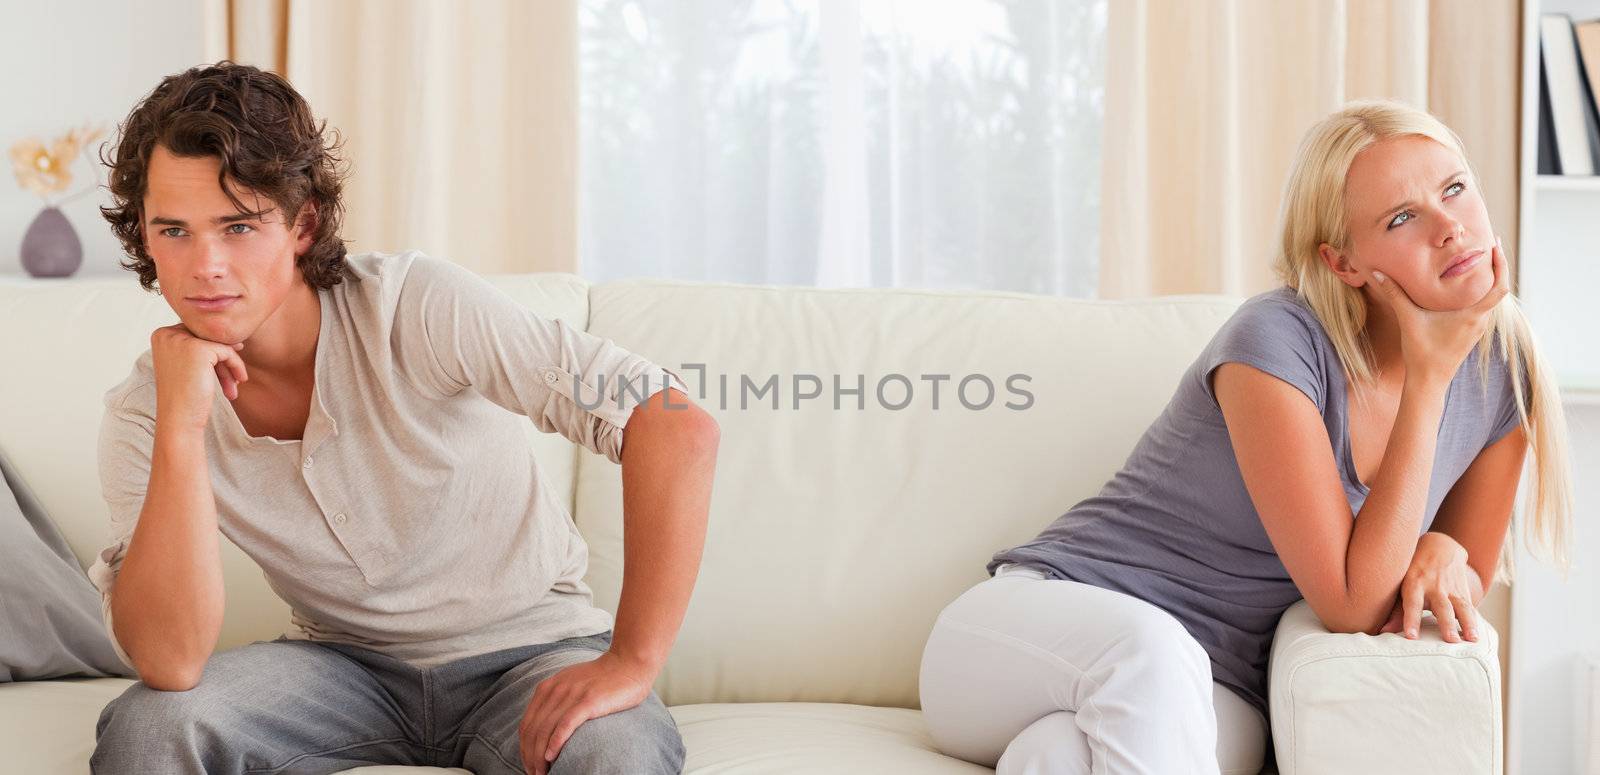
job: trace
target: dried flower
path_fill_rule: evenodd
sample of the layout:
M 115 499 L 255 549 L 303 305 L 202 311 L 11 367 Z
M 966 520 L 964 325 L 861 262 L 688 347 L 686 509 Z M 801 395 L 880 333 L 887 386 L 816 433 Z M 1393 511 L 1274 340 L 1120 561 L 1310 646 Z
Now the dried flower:
M 105 128 L 87 126 L 71 129 L 51 143 L 48 148 L 38 138 L 26 138 L 14 144 L 9 151 L 15 176 L 20 186 L 49 201 L 49 195 L 67 190 L 72 181 L 71 167 L 83 148 L 105 135 Z

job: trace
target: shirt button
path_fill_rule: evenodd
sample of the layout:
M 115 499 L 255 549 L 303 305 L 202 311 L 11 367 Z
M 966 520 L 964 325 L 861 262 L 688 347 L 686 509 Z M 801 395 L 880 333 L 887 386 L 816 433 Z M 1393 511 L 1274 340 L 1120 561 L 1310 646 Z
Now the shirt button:
M 304 460 L 303 464 L 303 468 L 308 469 L 312 468 L 313 464 L 313 460 L 311 456 L 308 455 Z
M 557 375 L 553 372 L 547 372 L 545 375 L 545 381 L 549 384 L 553 385 L 557 383 L 558 379 Z
M 347 516 L 343 513 L 337 513 L 334 517 L 335 524 L 342 525 L 347 521 Z

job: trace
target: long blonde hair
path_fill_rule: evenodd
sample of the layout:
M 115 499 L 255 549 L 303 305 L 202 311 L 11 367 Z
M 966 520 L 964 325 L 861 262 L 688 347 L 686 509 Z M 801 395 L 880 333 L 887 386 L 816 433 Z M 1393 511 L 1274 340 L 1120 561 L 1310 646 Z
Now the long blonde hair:
M 1281 244 L 1272 267 L 1282 281 L 1295 290 L 1317 316 L 1333 344 L 1348 380 L 1359 388 L 1371 385 L 1375 376 L 1375 359 L 1365 331 L 1366 305 L 1362 292 L 1346 284 L 1318 257 L 1322 242 L 1343 251 L 1348 243 L 1345 192 L 1346 177 L 1358 152 L 1381 140 L 1401 136 L 1422 136 L 1436 141 L 1459 156 L 1474 181 L 1478 180 L 1459 137 L 1433 115 L 1404 103 L 1388 100 L 1352 101 L 1311 128 L 1300 143 L 1285 187 L 1280 216 Z M 1564 576 L 1570 566 L 1569 547 L 1572 501 L 1566 430 L 1557 384 L 1515 296 L 1508 294 L 1493 311 L 1493 323 L 1478 345 L 1480 381 L 1486 388 L 1494 343 L 1505 354 L 1520 422 L 1535 461 L 1531 520 L 1524 509 L 1523 537 L 1528 546 L 1540 548 Z M 1515 572 L 1510 530 L 1493 580 L 1510 581 Z

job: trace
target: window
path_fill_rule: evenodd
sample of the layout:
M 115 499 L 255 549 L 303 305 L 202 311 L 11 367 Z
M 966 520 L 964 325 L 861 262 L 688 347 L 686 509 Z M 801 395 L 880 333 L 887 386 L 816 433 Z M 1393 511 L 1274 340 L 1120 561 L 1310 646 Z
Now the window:
M 645 2 L 638 0 L 583 0 L 580 6 L 580 261 L 586 277 L 599 281 L 631 276 L 792 285 L 975 288 L 1092 296 L 1096 287 L 1100 132 L 1102 124 L 1105 0 L 955 0 L 933 4 L 884 0 Z

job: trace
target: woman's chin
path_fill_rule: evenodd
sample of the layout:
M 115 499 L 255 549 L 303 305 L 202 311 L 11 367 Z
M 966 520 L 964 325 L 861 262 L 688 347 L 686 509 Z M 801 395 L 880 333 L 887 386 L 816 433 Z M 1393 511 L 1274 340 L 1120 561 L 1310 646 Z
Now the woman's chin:
M 1461 291 L 1468 299 L 1467 306 L 1471 306 L 1484 298 L 1494 287 L 1494 275 L 1491 266 L 1484 265 L 1474 269 L 1461 278 L 1463 287 Z
M 1493 286 L 1493 278 L 1491 274 L 1472 271 L 1465 275 L 1453 278 L 1440 278 L 1438 291 L 1431 304 L 1421 305 L 1436 311 L 1452 311 L 1465 309 L 1479 302 Z

